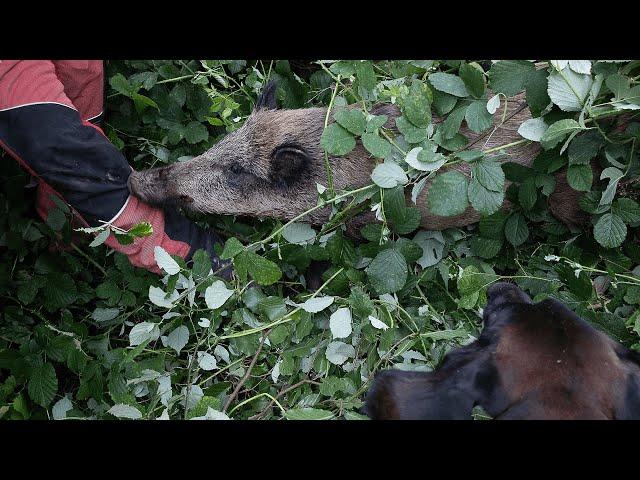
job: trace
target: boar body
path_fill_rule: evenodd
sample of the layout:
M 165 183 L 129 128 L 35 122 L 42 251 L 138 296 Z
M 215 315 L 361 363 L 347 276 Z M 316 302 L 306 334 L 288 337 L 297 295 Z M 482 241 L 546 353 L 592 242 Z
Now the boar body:
M 187 161 L 134 173 L 130 176 L 129 187 L 134 195 L 153 205 L 173 203 L 185 209 L 205 213 L 277 218 L 285 221 L 290 220 L 318 204 L 316 184 L 328 185 L 321 142 L 327 108 L 313 108 L 284 110 L 275 108 L 275 88 L 272 83 L 266 87 L 253 112 L 242 127 L 228 135 L 203 154 Z M 479 135 L 464 127 L 459 131 L 469 139 L 468 149 L 485 150 L 522 140 L 516 130 L 530 115 L 524 97 L 520 95 L 509 99 L 504 123 L 500 124 L 502 115 L 495 114 L 495 128 Z M 356 147 L 344 157 L 329 157 L 335 189 L 358 188 L 371 183 L 370 175 L 377 162 L 369 154 L 358 139 Z M 585 219 L 578 205 L 578 194 L 569 187 L 562 171 L 556 174 L 557 188 L 549 198 L 551 213 L 568 226 L 580 225 Z M 464 226 L 478 221 L 481 215 L 470 207 L 461 215 L 446 217 L 436 216 L 426 208 L 430 180 L 417 198 L 423 228 L 433 230 Z M 506 160 L 529 166 L 539 151 L 538 144 L 530 143 L 508 148 Z M 387 104 L 374 107 L 370 113 L 389 116 L 386 127 L 395 129 L 395 119 L 401 114 L 397 107 Z M 328 206 L 310 213 L 304 220 L 316 225 L 326 223 L 332 208 Z M 349 230 L 354 234 L 365 223 L 375 222 L 372 212 L 364 212 L 351 221 Z M 450 167 L 469 175 L 470 166 L 463 162 Z M 434 124 L 442 120 L 434 117 Z

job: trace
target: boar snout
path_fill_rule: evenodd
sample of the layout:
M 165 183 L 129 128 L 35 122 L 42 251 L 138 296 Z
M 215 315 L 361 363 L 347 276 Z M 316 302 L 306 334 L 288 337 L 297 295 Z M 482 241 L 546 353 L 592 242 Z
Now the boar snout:
M 173 165 L 151 169 L 140 172 L 132 172 L 127 182 L 130 193 L 145 202 L 153 206 L 161 206 L 165 204 L 180 201 L 180 203 L 189 203 L 193 201 L 190 197 L 179 194 L 176 190 L 173 178 L 174 174 L 173 169 Z

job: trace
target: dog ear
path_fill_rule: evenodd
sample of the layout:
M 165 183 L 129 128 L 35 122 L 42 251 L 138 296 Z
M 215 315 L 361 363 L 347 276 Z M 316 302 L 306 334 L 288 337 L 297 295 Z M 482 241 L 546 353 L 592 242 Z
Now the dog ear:
M 277 109 L 277 84 L 273 81 L 269 81 L 265 86 L 262 91 L 255 105 L 254 110 L 265 109 L 270 109 L 272 110 Z
M 413 372 L 407 372 L 400 370 L 384 370 L 377 375 L 371 388 L 367 394 L 363 411 L 366 415 L 375 420 L 471 420 L 471 411 L 478 400 L 478 393 L 472 383 L 467 382 L 460 378 L 457 372 L 452 371 L 447 375 L 438 375 L 433 373 Z

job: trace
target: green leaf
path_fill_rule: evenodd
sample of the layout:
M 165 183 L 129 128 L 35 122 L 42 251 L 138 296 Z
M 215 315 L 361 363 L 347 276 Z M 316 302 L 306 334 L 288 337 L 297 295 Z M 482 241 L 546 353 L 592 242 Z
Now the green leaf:
M 552 102 L 562 110 L 568 112 L 577 111 L 581 111 L 591 88 L 593 81 L 590 75 L 579 74 L 570 69 L 565 69 L 560 72 L 555 72 L 549 75 L 547 92 Z
M 539 116 L 551 102 L 547 92 L 547 88 L 548 84 L 547 79 L 547 70 L 535 70 L 529 74 L 526 83 L 526 102 L 533 116 Z
M 574 190 L 581 191 L 589 191 L 591 187 L 593 179 L 593 174 L 590 165 L 570 165 L 567 170 L 567 179 L 568 183 Z
M 493 126 L 493 117 L 487 110 L 485 101 L 481 100 L 477 100 L 470 104 L 466 110 L 465 117 L 468 126 L 473 132 L 480 133 L 488 129 Z
M 406 282 L 408 273 L 408 269 L 406 261 L 403 255 L 399 252 L 393 249 L 389 249 L 379 252 L 369 265 L 366 270 L 369 280 L 372 286 L 378 294 L 393 293 L 401 290 Z
M 205 302 L 208 308 L 213 309 L 217 309 L 224 305 L 229 298 L 234 294 L 234 290 L 228 289 L 223 281 L 217 280 L 211 285 L 206 288 L 205 293 Z
M 287 410 L 284 415 L 288 420 L 329 420 L 335 416 L 332 412 L 325 410 L 313 408 L 301 408 L 295 409 Z
M 56 231 L 60 231 L 65 224 L 66 220 L 65 214 L 60 210 L 56 208 L 53 208 L 49 210 L 47 217 L 46 223 L 52 230 Z
M 309 224 L 301 222 L 295 222 L 288 225 L 282 230 L 282 235 L 288 242 L 293 244 L 304 245 L 314 240 L 316 236 L 316 232 Z
M 372 63 L 369 61 L 360 61 L 355 63 L 355 71 L 356 77 L 360 86 L 369 91 L 373 90 L 377 83 L 376 76 Z
M 404 106 L 403 113 L 410 122 L 417 127 L 427 127 L 431 122 L 431 102 L 421 83 L 414 81 L 410 87 L 410 91 L 404 101 Z
M 241 252 L 242 252 L 244 248 L 240 241 L 234 237 L 230 237 L 226 242 L 222 253 L 219 257 L 223 260 L 227 260 L 233 258 Z
M 443 216 L 453 216 L 462 214 L 468 206 L 467 194 L 468 182 L 466 177 L 458 171 L 453 170 L 436 176 L 429 189 L 427 200 L 427 205 L 429 209 L 433 214 Z
M 518 199 L 520 204 L 524 210 L 531 210 L 535 204 L 537 200 L 537 190 L 535 181 L 535 177 L 528 177 L 520 186 L 518 192 Z
M 393 162 L 386 162 L 376 166 L 370 177 L 374 183 L 382 188 L 392 188 L 397 186 L 406 184 L 408 182 L 408 178 L 403 169 Z
M 470 246 L 473 253 L 478 256 L 485 259 L 489 259 L 494 258 L 498 254 L 502 247 L 503 241 L 489 238 L 485 238 L 480 236 L 474 236 L 471 240 Z
M 468 197 L 471 204 L 475 210 L 484 215 L 491 215 L 500 209 L 504 199 L 504 192 L 495 192 L 487 189 L 478 182 L 478 180 L 474 178 L 469 184 L 468 189 Z
M 71 277 L 66 273 L 64 274 L 51 274 L 47 276 L 48 281 L 46 286 L 43 290 L 45 306 L 50 311 L 58 310 L 71 304 L 77 300 L 77 289 L 75 283 Z
M 402 134 L 408 143 L 419 143 L 427 139 L 427 132 L 426 128 L 420 128 L 415 126 L 407 120 L 405 116 L 397 117 L 395 121 L 398 129 Z
M 640 222 L 640 205 L 632 199 L 626 198 L 619 198 L 613 203 L 612 208 L 612 212 L 618 216 L 627 224 L 634 224 Z
M 485 83 L 484 72 L 481 66 L 474 62 L 463 64 L 460 68 L 459 73 L 465 85 L 468 92 L 476 98 L 480 98 L 484 93 L 486 87 Z
M 390 154 L 392 146 L 387 140 L 381 137 L 376 133 L 365 133 L 361 136 L 363 145 L 369 153 L 378 158 L 385 158 Z
M 598 220 L 594 227 L 594 237 L 599 244 L 606 248 L 612 248 L 619 247 L 627 236 L 627 228 L 622 218 L 614 213 L 606 213 Z
M 586 165 L 590 163 L 591 159 L 595 157 L 600 149 L 604 144 L 604 140 L 598 132 L 590 131 L 583 134 L 576 136 L 567 149 L 569 161 L 569 165 Z
M 184 136 L 188 143 L 195 144 L 207 140 L 209 136 L 207 129 L 204 125 L 196 121 L 191 121 L 185 128 L 184 132 Z
M 525 218 L 522 214 L 515 212 L 506 220 L 504 232 L 507 241 L 516 247 L 524 243 L 529 236 L 529 230 Z
M 527 120 L 521 124 L 517 131 L 519 135 L 526 139 L 533 141 L 539 142 L 542 138 L 548 127 L 542 118 L 533 118 Z
M 364 133 L 366 125 L 366 119 L 362 111 L 358 109 L 341 109 L 334 114 L 333 117 L 338 124 L 350 132 L 355 135 L 361 135 Z
M 603 193 L 599 203 L 599 205 L 606 205 L 610 204 L 613 200 L 617 189 L 617 186 L 620 180 L 624 175 L 622 171 L 617 168 L 613 167 L 608 167 L 603 170 L 600 177 L 602 179 L 608 178 L 609 180 L 607 187 Z
M 320 143 L 322 148 L 329 154 L 334 155 L 344 155 L 350 152 L 356 145 L 356 141 L 352 134 L 337 123 L 332 123 L 325 128 L 322 134 Z
M 182 325 L 172 330 L 166 338 L 162 336 L 163 346 L 171 348 L 179 355 L 181 350 L 187 345 L 189 338 L 189 330 L 186 326 Z
M 529 78 L 535 71 L 535 67 L 532 62 L 516 60 L 503 60 L 493 64 L 488 73 L 489 79 L 489 85 L 494 93 L 503 93 L 507 96 L 513 96 L 523 90 Z
M 28 392 L 31 399 L 36 403 L 46 408 L 52 401 L 58 389 L 58 379 L 52 363 L 46 362 L 33 367 L 30 374 L 28 384 Z
M 460 128 L 466 113 L 467 105 L 462 106 L 457 108 L 450 113 L 444 121 L 440 124 L 438 128 L 438 132 L 440 132 L 444 139 L 450 139 L 454 137 L 458 132 Z
M 479 183 L 487 189 L 496 192 L 502 192 L 504 189 L 505 175 L 502 169 L 501 164 L 493 160 L 487 159 L 482 160 L 474 163 L 472 169 L 473 177 L 478 180 Z
M 256 282 L 262 285 L 270 285 L 278 281 L 283 274 L 277 264 L 252 252 L 243 251 L 234 258 L 234 261 L 238 268 L 245 270 L 254 278 Z
M 457 76 L 452 74 L 440 72 L 430 74 L 428 79 L 431 84 L 436 90 L 459 97 L 467 97 L 469 94 L 463 80 Z
M 563 119 L 554 123 L 546 130 L 541 139 L 540 142 L 543 148 L 547 150 L 551 149 L 567 137 L 570 134 L 582 130 L 582 128 L 579 123 L 572 119 Z

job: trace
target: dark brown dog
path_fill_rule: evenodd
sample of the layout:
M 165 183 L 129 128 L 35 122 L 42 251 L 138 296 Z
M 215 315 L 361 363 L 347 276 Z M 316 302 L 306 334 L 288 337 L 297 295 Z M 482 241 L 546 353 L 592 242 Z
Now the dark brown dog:
M 478 404 L 494 419 L 640 419 L 640 356 L 594 328 L 558 301 L 550 299 L 534 304 L 528 295 L 513 284 L 501 282 L 491 286 L 488 291 L 488 303 L 484 311 L 484 330 L 476 342 L 450 352 L 439 369 L 429 373 L 394 370 L 381 371 L 376 377 L 366 399 L 365 411 L 372 419 L 471 419 L 471 409 Z

